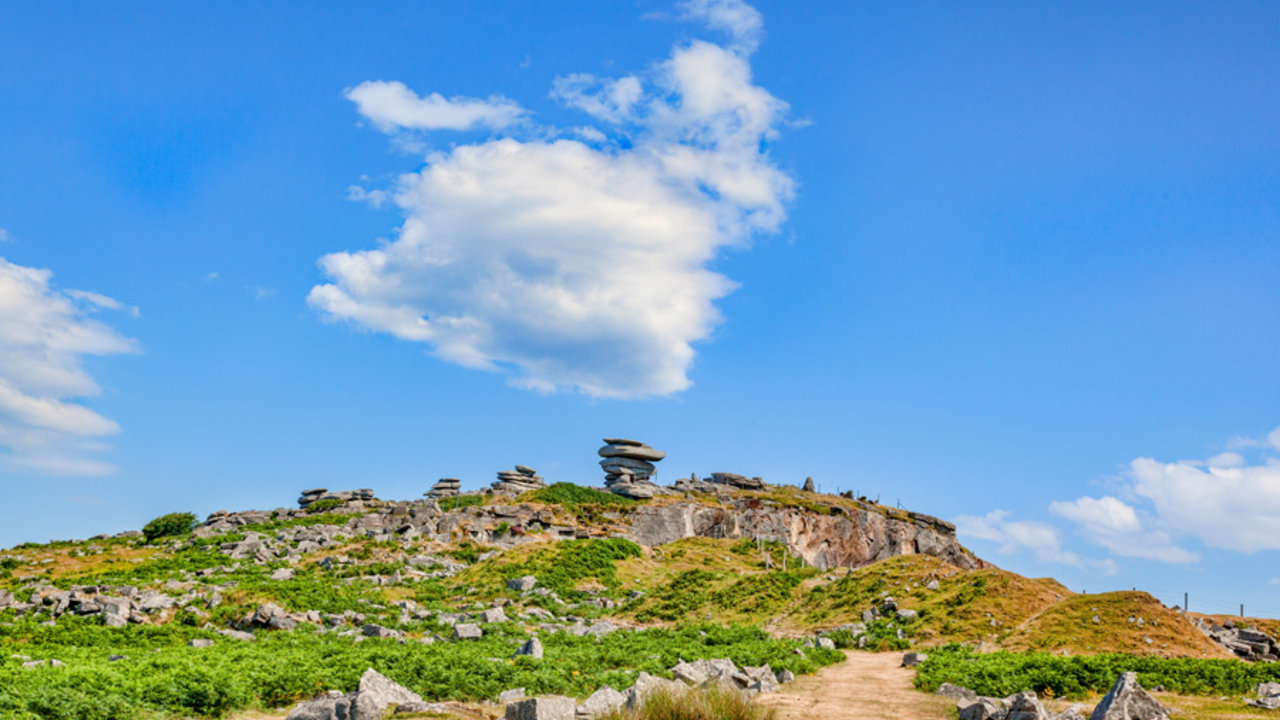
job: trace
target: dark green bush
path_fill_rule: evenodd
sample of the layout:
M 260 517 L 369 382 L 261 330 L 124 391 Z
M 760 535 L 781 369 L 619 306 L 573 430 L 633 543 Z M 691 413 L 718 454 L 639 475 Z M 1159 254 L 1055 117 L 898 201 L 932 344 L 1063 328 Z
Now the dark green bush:
M 162 538 L 186 535 L 194 529 L 197 523 L 196 515 L 188 512 L 171 513 L 155 518 L 144 526 L 142 531 L 146 539 L 150 542 Z

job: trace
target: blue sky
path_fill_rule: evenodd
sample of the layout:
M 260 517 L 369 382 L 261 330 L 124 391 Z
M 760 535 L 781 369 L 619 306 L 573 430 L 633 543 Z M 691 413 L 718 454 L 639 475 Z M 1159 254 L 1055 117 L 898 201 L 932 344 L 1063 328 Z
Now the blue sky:
M 851 489 L 960 522 L 964 541 L 1002 566 L 1092 591 L 1136 586 L 1199 609 L 1280 612 L 1280 384 L 1280 9 L 1265 3 L 1075 3 L 1058 7 L 1012 3 L 641 2 L 298 4 L 6 4 L 0 14 L 0 394 L 0 545 L 132 528 L 164 511 L 289 506 L 301 487 L 374 487 L 382 497 L 414 498 L 444 475 L 478 488 L 515 462 L 535 466 L 550 480 L 601 483 L 593 453 L 602 435 L 635 436 L 669 452 L 659 479 L 726 469 L 791 484 L 812 475 L 824 490 Z

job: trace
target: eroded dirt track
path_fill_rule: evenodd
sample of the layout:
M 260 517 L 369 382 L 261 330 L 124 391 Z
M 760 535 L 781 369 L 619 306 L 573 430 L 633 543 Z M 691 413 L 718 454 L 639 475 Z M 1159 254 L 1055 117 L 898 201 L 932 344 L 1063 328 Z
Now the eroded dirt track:
M 954 717 L 952 701 L 915 690 L 912 683 L 916 671 L 900 667 L 902 653 L 882 653 L 848 652 L 846 661 L 823 669 L 815 675 L 802 677 L 778 693 L 760 696 L 759 703 L 779 709 L 779 720 L 812 720 L 818 718 L 831 720 L 943 720 Z

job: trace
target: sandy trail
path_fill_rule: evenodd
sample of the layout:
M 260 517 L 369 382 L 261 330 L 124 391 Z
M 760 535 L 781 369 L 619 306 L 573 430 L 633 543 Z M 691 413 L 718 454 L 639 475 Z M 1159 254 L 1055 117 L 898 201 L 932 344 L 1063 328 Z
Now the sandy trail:
M 847 661 L 824 668 L 814 675 L 802 677 L 783 687 L 780 693 L 759 696 L 758 702 L 778 709 L 780 720 L 810 720 L 816 718 L 829 718 L 833 720 L 944 720 L 954 717 L 953 701 L 921 692 L 913 688 L 914 670 L 900 667 L 902 653 L 846 652 Z

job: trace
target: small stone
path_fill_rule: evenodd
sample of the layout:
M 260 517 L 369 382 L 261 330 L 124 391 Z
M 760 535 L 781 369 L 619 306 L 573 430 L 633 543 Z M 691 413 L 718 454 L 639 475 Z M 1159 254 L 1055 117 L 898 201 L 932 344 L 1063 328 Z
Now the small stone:
M 483 632 L 478 625 L 470 623 L 460 623 L 454 626 L 454 632 L 453 636 L 455 640 L 480 640 L 483 636 Z
M 211 647 L 215 644 L 213 640 L 201 638 L 193 639 L 188 642 L 188 646 L 195 648 L 204 648 Z
M 923 663 L 928 659 L 928 654 L 917 652 L 908 652 L 903 657 L 901 665 L 903 667 L 914 667 Z
M 544 655 L 543 647 L 538 637 L 534 636 L 524 643 L 515 653 L 516 656 L 527 656 L 536 659 L 542 659 Z

